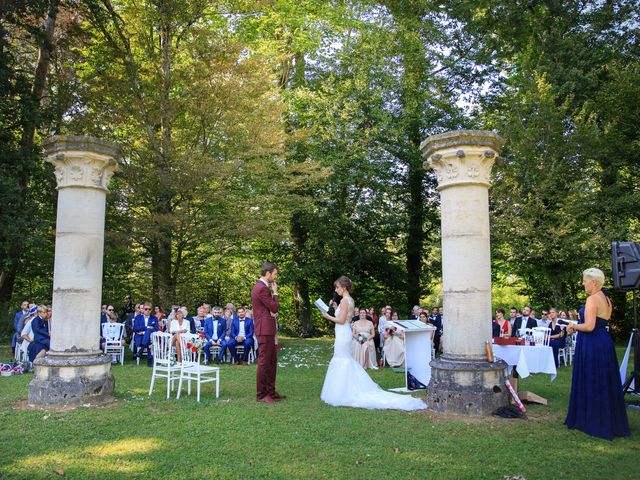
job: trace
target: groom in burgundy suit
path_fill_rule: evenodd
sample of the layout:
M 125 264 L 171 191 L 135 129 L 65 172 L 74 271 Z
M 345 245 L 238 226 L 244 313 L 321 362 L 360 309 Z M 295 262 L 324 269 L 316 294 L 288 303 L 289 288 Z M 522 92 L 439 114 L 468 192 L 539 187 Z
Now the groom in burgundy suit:
M 257 395 L 257 402 L 273 403 L 286 397 L 275 391 L 277 361 L 275 340 L 276 334 L 276 320 L 274 315 L 278 312 L 279 302 L 276 283 L 277 275 L 277 268 L 274 264 L 267 262 L 262 266 L 261 277 L 254 286 L 251 293 L 255 332 L 258 340 Z

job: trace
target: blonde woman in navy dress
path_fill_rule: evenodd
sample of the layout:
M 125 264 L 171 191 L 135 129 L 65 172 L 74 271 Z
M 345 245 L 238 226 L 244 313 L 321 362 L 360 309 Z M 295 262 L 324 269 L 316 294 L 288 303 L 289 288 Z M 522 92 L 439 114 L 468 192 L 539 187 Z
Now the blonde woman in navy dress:
M 618 362 L 613 342 L 606 328 L 612 312 L 612 305 L 602 289 L 605 277 L 600 269 L 590 268 L 583 272 L 583 283 L 585 290 L 589 295 L 584 308 L 580 310 L 579 323 L 567 326 L 567 333 L 579 332 L 576 344 L 569 406 L 565 424 L 571 429 L 576 428 L 590 435 L 610 440 L 617 436 L 629 436 L 630 432 L 619 371 Z

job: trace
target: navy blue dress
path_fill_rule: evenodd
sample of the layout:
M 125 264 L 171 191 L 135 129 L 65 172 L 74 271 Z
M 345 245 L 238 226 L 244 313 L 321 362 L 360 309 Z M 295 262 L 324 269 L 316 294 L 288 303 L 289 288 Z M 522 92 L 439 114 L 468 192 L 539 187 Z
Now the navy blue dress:
M 597 316 L 595 328 L 592 332 L 578 332 L 574 360 L 572 382 L 568 412 L 565 423 L 570 430 L 576 428 L 590 435 L 610 440 L 617 436 L 629 436 L 630 431 L 622 389 L 618 362 L 613 342 L 606 328 L 608 321 Z M 584 324 L 584 307 L 580 309 L 580 324 Z
M 564 336 L 562 337 L 549 340 L 549 344 L 552 348 L 556 367 L 558 369 L 559 365 L 558 357 L 559 349 L 565 348 L 566 344 L 566 340 Z M 563 329 L 556 323 L 555 329 L 551 327 L 552 324 L 548 325 L 551 330 L 550 335 L 556 335 L 562 333 Z

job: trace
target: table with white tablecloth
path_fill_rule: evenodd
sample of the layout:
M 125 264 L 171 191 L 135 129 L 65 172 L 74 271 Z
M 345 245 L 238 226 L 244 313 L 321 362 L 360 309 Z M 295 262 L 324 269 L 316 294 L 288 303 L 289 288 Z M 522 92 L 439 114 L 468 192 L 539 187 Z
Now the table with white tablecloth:
M 494 356 L 502 359 L 508 364 L 509 374 L 511 369 L 515 366 L 519 377 L 524 378 L 528 377 L 531 373 L 546 373 L 550 375 L 552 381 L 556 378 L 557 372 L 553 355 L 553 349 L 549 346 L 499 345 L 492 345 Z

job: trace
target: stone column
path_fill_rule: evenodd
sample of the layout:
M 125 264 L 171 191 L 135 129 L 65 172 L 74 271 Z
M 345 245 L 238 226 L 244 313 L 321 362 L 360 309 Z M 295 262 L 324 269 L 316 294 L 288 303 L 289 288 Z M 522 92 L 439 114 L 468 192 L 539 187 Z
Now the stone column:
M 429 407 L 437 411 L 474 415 L 487 415 L 499 407 L 507 405 L 508 399 L 504 381 L 505 362 L 487 363 L 485 342 L 492 339 L 491 271 L 488 191 L 491 170 L 504 142 L 496 133 L 485 131 L 469 131 L 461 130 L 428 137 L 421 146 L 426 168 L 432 168 L 436 172 L 441 200 L 442 275 L 444 302 L 444 324 L 443 355 L 432 362 L 432 377 L 428 387 Z
M 29 405 L 42 407 L 104 403 L 112 399 L 114 387 L 110 356 L 103 355 L 99 348 L 105 208 L 107 185 L 115 170 L 120 153 L 117 145 L 93 137 L 75 136 L 54 136 L 45 141 L 46 160 L 55 166 L 58 194 L 55 255 L 52 307 L 50 352 L 34 362 L 36 376 L 29 386 Z

